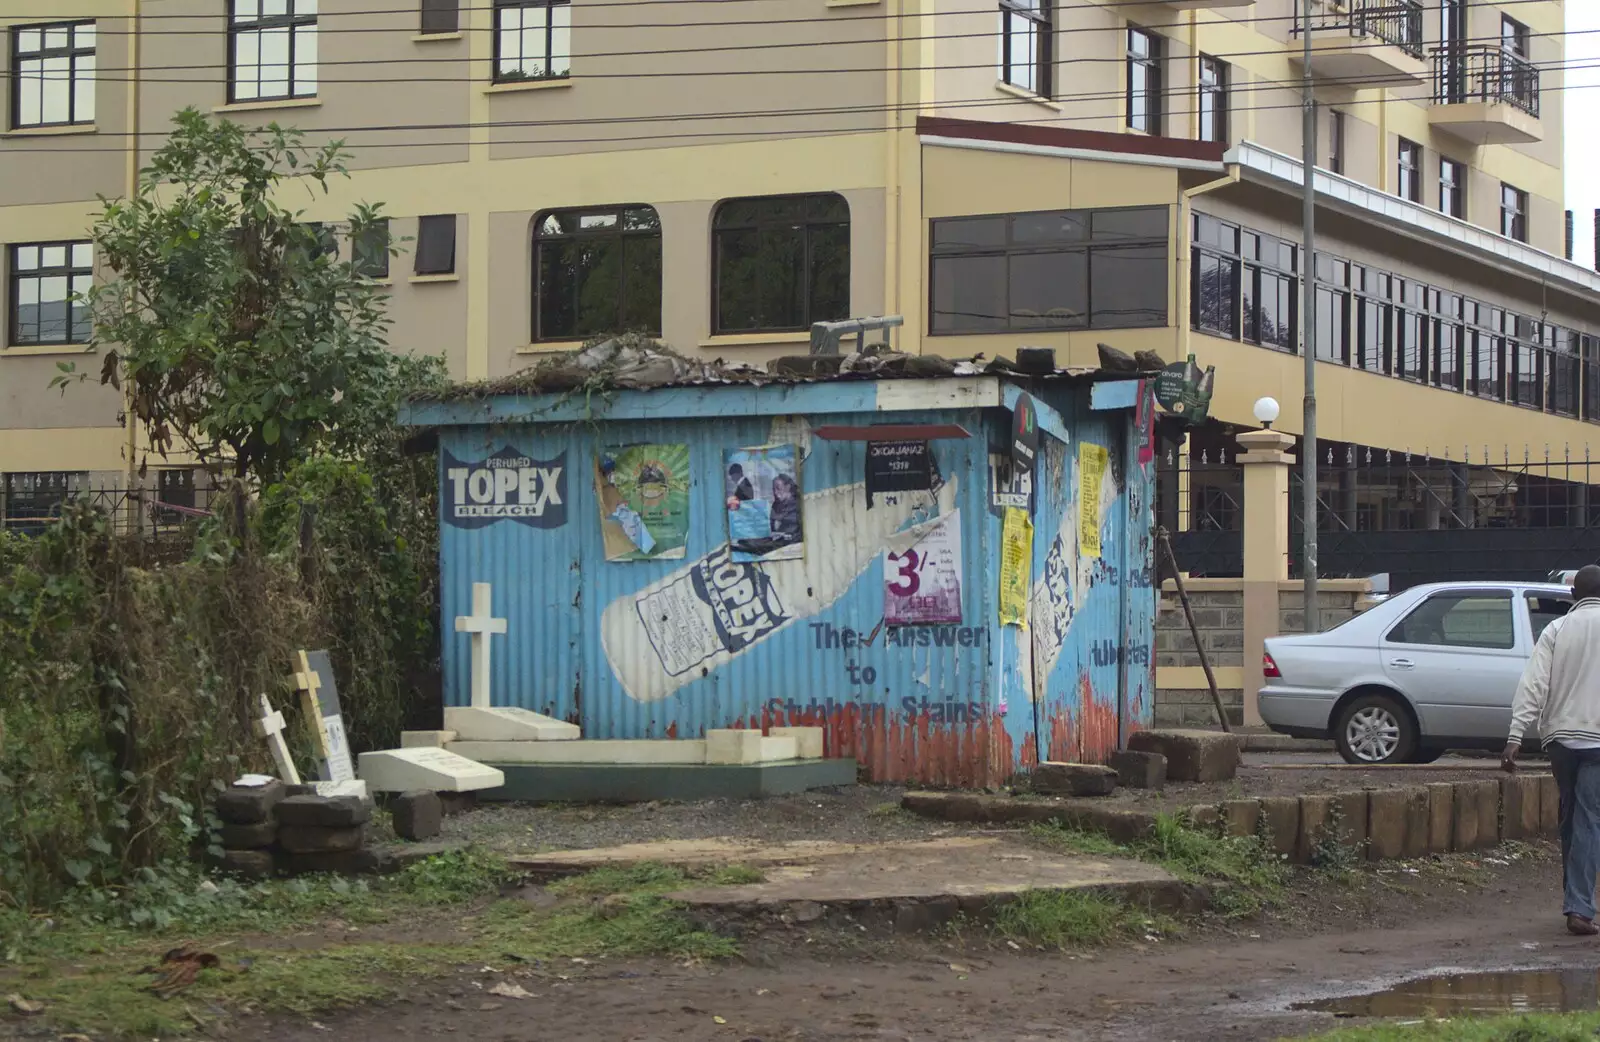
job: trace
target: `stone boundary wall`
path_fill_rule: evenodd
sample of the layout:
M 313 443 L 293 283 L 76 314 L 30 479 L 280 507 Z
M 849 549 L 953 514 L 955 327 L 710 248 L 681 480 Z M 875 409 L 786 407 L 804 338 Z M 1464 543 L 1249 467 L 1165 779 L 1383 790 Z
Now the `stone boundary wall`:
M 1202 667 L 1173 582 L 1169 580 L 1162 585 L 1155 626 L 1156 692 L 1154 727 L 1216 727 L 1216 715 Z M 1186 587 L 1200 637 L 1217 680 L 1220 695 L 1231 726 L 1243 726 L 1244 661 L 1244 582 L 1239 579 L 1185 579 Z M 1371 585 L 1365 580 L 1325 580 L 1318 594 L 1324 627 L 1348 620 L 1366 607 Z M 1279 590 L 1278 633 L 1297 633 L 1304 627 L 1303 592 L 1298 582 L 1283 582 Z

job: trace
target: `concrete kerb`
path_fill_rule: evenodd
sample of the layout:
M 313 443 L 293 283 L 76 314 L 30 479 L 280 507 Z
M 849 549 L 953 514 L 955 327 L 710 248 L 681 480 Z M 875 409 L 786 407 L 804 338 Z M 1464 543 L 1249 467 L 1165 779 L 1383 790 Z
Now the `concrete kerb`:
M 1483 849 L 1507 840 L 1554 836 L 1558 825 L 1557 792 L 1551 775 L 1523 775 L 1505 779 L 1431 783 L 1324 794 L 1236 799 L 1184 808 L 1180 813 L 1189 824 L 1231 836 L 1259 835 L 1280 856 L 1308 864 L 1322 845 L 1331 842 L 1348 849 L 1353 859 L 1388 860 Z M 909 792 L 901 799 L 904 809 L 939 820 L 999 824 L 1050 823 L 1102 834 L 1126 844 L 1152 834 L 1158 814 L 1147 811 L 1117 809 L 1091 799 L 1046 800 L 960 793 Z

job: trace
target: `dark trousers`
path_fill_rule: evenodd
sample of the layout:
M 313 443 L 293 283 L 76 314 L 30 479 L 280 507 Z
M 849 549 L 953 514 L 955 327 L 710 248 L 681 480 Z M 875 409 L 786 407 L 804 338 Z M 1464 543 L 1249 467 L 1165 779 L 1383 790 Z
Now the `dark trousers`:
M 1563 856 L 1564 912 L 1592 919 L 1596 916 L 1595 893 L 1596 878 L 1600 871 L 1600 749 L 1570 749 L 1554 741 L 1547 750 L 1560 795 L 1560 834 Z

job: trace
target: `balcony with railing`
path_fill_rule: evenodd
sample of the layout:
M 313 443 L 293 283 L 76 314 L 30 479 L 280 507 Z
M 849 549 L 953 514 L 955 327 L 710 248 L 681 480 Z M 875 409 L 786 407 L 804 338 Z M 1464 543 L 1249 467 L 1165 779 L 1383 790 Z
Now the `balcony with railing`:
M 1176 10 L 1202 10 L 1252 8 L 1255 6 L 1256 0 L 1158 0 L 1159 5 Z
M 1421 0 L 1321 0 L 1319 7 L 1312 12 L 1309 27 L 1312 45 L 1311 68 L 1316 78 L 1343 82 L 1357 88 L 1424 82 L 1427 74 L 1423 29 L 1425 8 Z M 1302 61 L 1307 24 L 1297 15 L 1295 34 L 1289 45 L 1288 56 L 1294 63 Z
M 1478 145 L 1528 143 L 1542 140 L 1544 135 L 1540 116 L 1541 88 L 1539 67 L 1497 44 L 1465 46 L 1453 45 L 1434 49 L 1433 96 L 1429 111 L 1430 121 L 1435 128 Z

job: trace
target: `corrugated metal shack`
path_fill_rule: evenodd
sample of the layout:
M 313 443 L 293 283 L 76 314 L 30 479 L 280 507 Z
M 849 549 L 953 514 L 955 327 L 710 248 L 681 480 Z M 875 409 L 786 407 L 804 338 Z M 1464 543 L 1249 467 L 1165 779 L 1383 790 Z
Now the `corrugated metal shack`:
M 452 634 L 453 617 L 469 612 L 473 582 L 492 582 L 494 614 L 509 621 L 493 655 L 493 700 L 577 722 L 585 738 L 694 738 L 710 728 L 823 725 L 829 756 L 855 756 L 874 780 L 969 786 L 996 785 L 1041 759 L 1101 761 L 1153 714 L 1151 384 L 1137 375 L 1080 370 L 1025 374 L 999 364 L 845 358 L 842 371 L 816 376 L 694 363 L 669 354 L 615 347 L 599 370 L 560 362 L 495 386 L 461 387 L 409 407 L 408 422 L 439 430 L 444 693 L 448 705 L 469 700 L 468 646 Z M 1028 439 L 1038 438 L 1030 475 Z

